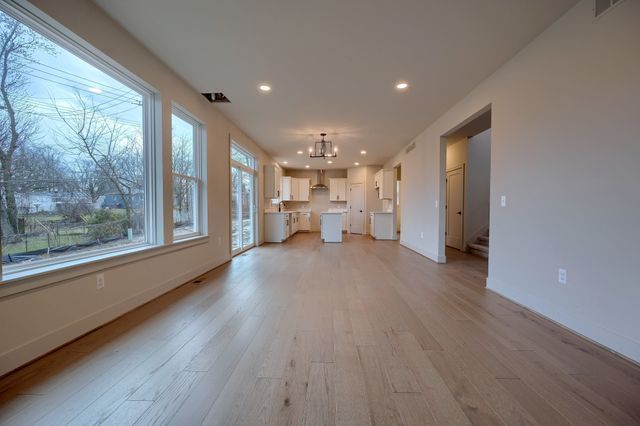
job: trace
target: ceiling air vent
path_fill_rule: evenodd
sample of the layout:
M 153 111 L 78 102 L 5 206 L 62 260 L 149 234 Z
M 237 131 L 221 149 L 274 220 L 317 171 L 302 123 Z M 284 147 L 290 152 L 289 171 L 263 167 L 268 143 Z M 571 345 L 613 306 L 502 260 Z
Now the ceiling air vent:
M 416 146 L 415 141 L 408 146 L 406 147 L 405 152 L 407 154 L 411 152 Z
M 595 13 L 595 17 L 598 17 L 607 11 L 613 6 L 617 5 L 617 4 L 622 2 L 624 0 L 595 0 L 595 5 L 594 9 Z
M 230 100 L 221 92 L 218 92 L 214 93 L 202 93 L 202 94 L 209 102 L 214 103 L 230 103 Z

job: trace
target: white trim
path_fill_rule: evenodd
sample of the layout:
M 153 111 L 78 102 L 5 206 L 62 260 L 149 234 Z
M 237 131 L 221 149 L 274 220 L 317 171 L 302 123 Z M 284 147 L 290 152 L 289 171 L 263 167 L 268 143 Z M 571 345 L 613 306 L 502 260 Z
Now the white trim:
M 91 257 L 87 257 L 62 263 L 52 264 L 5 276 L 0 283 L 0 299 L 24 292 L 38 289 L 50 285 L 61 283 L 68 280 L 100 271 L 117 267 L 130 263 L 139 261 L 153 257 L 163 255 L 195 246 L 208 243 L 209 238 L 205 236 L 199 236 L 195 238 L 187 239 L 170 245 L 156 246 L 147 245 L 127 250 L 121 250 Z
M 173 227 L 173 181 L 175 177 L 190 180 L 195 183 L 194 219 L 195 229 L 192 233 L 175 236 L 175 229 L 172 229 L 172 241 L 174 242 L 200 235 L 206 235 L 207 226 L 206 195 L 204 188 L 204 180 L 203 176 L 206 169 L 206 159 L 203 143 L 206 139 L 206 127 L 203 121 L 198 118 L 176 102 L 171 102 L 171 117 L 173 121 L 173 115 L 193 126 L 193 146 L 194 176 L 184 175 L 173 171 L 173 164 L 171 165 L 172 183 L 172 190 L 171 209 L 172 215 L 171 222 Z M 173 134 L 172 132 L 171 145 L 171 156 L 173 159 Z M 173 129 L 173 122 L 171 126 Z
M 446 256 L 439 256 L 433 253 L 428 252 L 420 249 L 410 244 L 403 240 L 400 240 L 400 245 L 401 245 L 410 250 L 437 263 L 446 263 Z
M 162 223 L 159 219 L 158 210 L 158 197 L 162 201 L 159 182 L 158 169 L 162 172 L 161 161 L 161 144 L 156 143 L 161 137 L 159 99 L 159 92 L 147 83 L 28 2 L 21 0 L 9 0 L 5 3 L 0 3 L 0 10 L 39 33 L 60 47 L 125 85 L 142 97 L 143 105 L 142 129 L 143 135 L 143 159 L 145 166 L 144 177 L 145 241 L 139 244 L 102 251 L 98 250 L 50 259 L 37 260 L 32 264 L 16 265 L 15 271 L 4 274 L 2 265 L 0 262 L 0 297 L 22 291 L 14 288 L 8 290 L 5 286 L 9 283 L 16 284 L 29 278 L 65 268 L 150 249 L 163 241 L 160 237 L 162 230 Z M 42 281 L 30 279 L 29 284 Z
M 600 324 L 593 322 L 588 316 L 576 316 L 567 314 L 565 309 L 552 306 L 552 300 L 548 298 L 541 298 L 521 290 L 514 285 L 510 285 L 488 276 L 486 288 L 491 291 L 533 312 L 566 329 L 631 360 L 636 363 L 640 363 L 640 343 L 632 338 L 618 333 Z
M 155 287 L 143 291 L 82 318 L 69 323 L 0 354 L 0 375 L 5 374 L 63 345 L 80 336 L 97 328 L 183 284 L 231 260 L 225 256 L 225 258 L 208 262 L 190 270 Z

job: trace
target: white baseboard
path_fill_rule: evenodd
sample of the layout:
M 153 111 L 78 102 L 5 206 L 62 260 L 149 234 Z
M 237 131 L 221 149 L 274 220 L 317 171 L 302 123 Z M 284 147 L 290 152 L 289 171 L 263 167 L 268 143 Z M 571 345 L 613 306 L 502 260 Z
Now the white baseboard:
M 205 263 L 159 285 L 145 290 L 130 297 L 56 329 L 0 354 L 0 376 L 18 368 L 43 355 L 97 328 L 187 282 L 229 261 L 230 257 Z
M 636 363 L 640 363 L 640 343 L 629 337 L 622 335 L 599 324 L 586 317 L 567 314 L 562 307 L 552 305 L 548 300 L 537 297 L 505 283 L 489 277 L 487 281 L 487 288 L 492 291 L 542 316 L 564 328 L 589 340 Z
M 446 256 L 439 256 L 436 254 L 424 251 L 412 245 L 401 239 L 399 244 L 427 258 L 437 263 L 446 263 Z

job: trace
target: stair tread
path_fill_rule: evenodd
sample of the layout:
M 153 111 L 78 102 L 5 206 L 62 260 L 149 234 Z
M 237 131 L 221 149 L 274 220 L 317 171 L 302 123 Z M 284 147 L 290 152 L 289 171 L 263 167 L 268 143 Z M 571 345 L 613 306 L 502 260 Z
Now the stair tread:
M 489 252 L 489 247 L 490 246 L 481 244 L 475 243 L 472 243 L 468 244 L 470 248 L 476 250 L 487 253 Z
M 484 242 L 489 242 L 489 237 L 488 235 L 486 236 L 479 236 L 478 239 L 479 241 Z

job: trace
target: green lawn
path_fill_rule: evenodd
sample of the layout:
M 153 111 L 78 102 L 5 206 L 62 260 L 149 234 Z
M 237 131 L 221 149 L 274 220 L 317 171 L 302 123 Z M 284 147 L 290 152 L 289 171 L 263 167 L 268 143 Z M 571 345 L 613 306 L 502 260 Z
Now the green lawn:
M 45 249 L 48 247 L 47 235 L 42 236 L 32 237 L 22 241 L 2 246 L 2 255 L 11 254 L 18 254 L 30 251 Z M 87 236 L 82 234 L 71 234 L 69 235 L 63 235 L 51 241 L 51 248 L 67 245 L 86 242 L 87 240 Z

